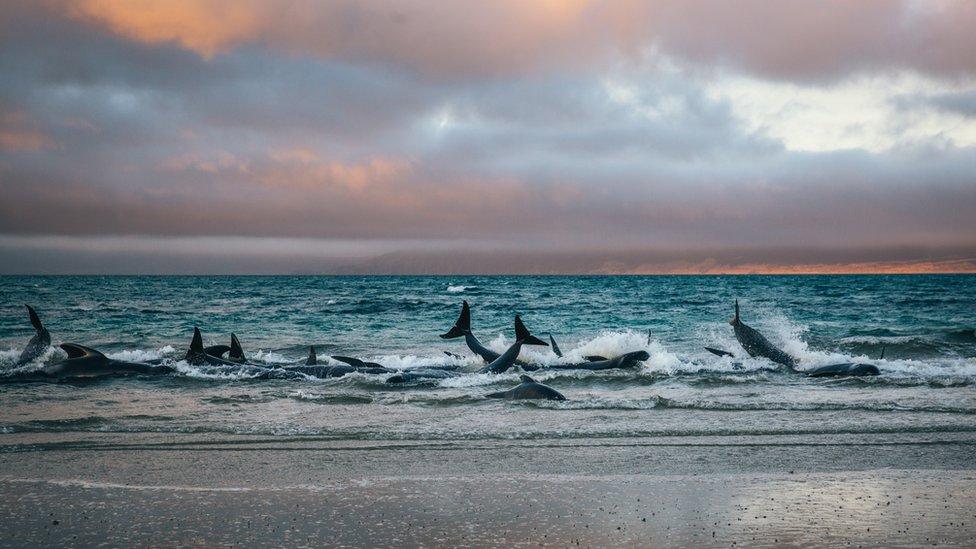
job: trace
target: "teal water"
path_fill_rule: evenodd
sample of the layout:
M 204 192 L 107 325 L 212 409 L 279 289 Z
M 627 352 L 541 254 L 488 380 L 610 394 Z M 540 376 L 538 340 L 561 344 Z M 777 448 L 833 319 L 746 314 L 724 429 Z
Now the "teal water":
M 3 277 L 0 304 L 0 370 L 7 373 L 33 332 L 22 304 L 33 304 L 51 333 L 53 343 L 72 342 L 96 348 L 117 359 L 175 364 L 179 373 L 158 377 L 124 378 L 82 383 L 7 383 L 0 385 L 0 432 L 86 431 L 242 433 L 367 438 L 447 439 L 462 438 L 604 437 L 834 433 L 965 432 L 976 431 L 976 276 L 372 277 Z M 479 362 L 460 341 L 437 338 L 453 324 L 463 298 L 472 304 L 473 332 L 487 345 L 501 352 L 512 342 L 512 318 L 517 312 L 535 334 L 552 333 L 570 359 L 592 354 L 611 355 L 645 348 L 652 356 L 639 370 L 598 372 L 540 372 L 535 376 L 567 395 L 567 402 L 501 402 L 485 399 L 484 394 L 516 385 L 518 373 L 470 375 L 397 387 L 385 383 L 385 376 L 353 374 L 340 379 L 254 380 L 245 375 L 218 374 L 180 362 L 195 326 L 202 328 L 207 344 L 226 343 L 232 330 L 240 337 L 251 359 L 271 365 L 299 362 L 314 344 L 321 358 L 332 354 L 354 355 L 401 369 L 454 362 L 473 365 Z M 797 358 L 804 369 L 835 362 L 872 361 L 883 371 L 876 379 L 811 379 L 774 369 L 765 360 L 745 359 L 742 368 L 702 350 L 706 344 L 744 355 L 727 323 L 735 298 L 741 300 L 743 319 Z M 547 348 L 524 350 L 523 357 L 542 364 L 559 362 Z M 32 369 L 64 358 L 61 350 L 53 348 Z M 442 351 L 461 353 L 464 359 L 449 359 Z

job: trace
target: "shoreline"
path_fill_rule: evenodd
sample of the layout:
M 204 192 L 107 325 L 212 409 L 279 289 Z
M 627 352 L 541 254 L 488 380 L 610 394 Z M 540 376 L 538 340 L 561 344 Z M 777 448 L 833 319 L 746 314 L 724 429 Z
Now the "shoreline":
M 781 437 L 663 437 L 659 439 L 575 439 L 440 441 L 382 441 L 130 433 L 23 433 L 0 436 L 0 545 L 177 545 L 490 546 L 565 545 L 776 546 L 792 544 L 945 545 L 971 546 L 976 540 L 976 441 L 973 432 L 928 434 L 831 435 L 790 442 Z

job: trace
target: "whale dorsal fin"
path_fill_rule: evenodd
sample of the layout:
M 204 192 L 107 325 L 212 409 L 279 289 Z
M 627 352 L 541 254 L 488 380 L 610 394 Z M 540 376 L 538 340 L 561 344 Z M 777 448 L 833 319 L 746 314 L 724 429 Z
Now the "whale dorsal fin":
M 332 358 L 336 360 L 347 364 L 354 367 L 361 368 L 367 367 L 367 364 L 363 361 L 359 359 L 351 357 L 343 356 L 337 356 L 333 355 Z
M 246 359 L 243 349 L 235 333 L 231 333 L 231 343 L 228 357 L 232 360 L 244 362 Z
M 29 314 L 30 321 L 36 331 L 40 332 L 44 330 L 44 328 L 39 317 L 33 307 L 29 305 L 25 304 Z
M 885 359 L 884 358 L 886 349 L 886 345 L 883 345 L 880 353 L 879 360 Z
M 317 358 L 314 346 L 310 346 L 309 350 L 309 354 L 305 363 L 307 365 L 317 365 Z
M 202 335 L 198 327 L 194 327 L 194 334 L 191 340 L 189 351 L 195 353 L 204 353 L 204 349 L 202 339 Z
M 535 383 L 535 380 L 529 376 L 524 374 L 520 374 L 520 380 L 524 383 Z
M 741 323 L 740 316 L 740 311 L 738 301 L 736 298 L 734 305 L 734 314 L 733 318 L 729 320 L 729 324 L 735 326 Z
M 59 346 L 68 354 L 69 359 L 88 357 L 98 357 L 105 358 L 104 354 L 94 349 L 71 343 L 63 343 Z
M 532 335 L 521 320 L 519 315 L 516 315 L 514 323 L 515 327 L 516 341 L 528 345 L 533 345 L 548 346 L 548 344 Z
M 551 345 L 553 351 L 556 356 L 562 358 L 563 354 L 554 339 L 552 334 L 550 332 L 549 336 Z

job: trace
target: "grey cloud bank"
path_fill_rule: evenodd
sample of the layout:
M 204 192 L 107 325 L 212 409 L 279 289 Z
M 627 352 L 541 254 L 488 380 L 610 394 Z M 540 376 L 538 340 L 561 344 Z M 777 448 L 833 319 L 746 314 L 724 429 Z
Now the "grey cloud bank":
M 976 8 L 971 2 L 744 3 L 734 9 L 721 2 L 644 2 L 488 3 L 464 9 L 453 3 L 405 2 L 394 7 L 351 3 L 188 2 L 149 9 L 123 1 L 17 3 L 0 8 L 0 235 L 3 272 L 99 272 L 94 257 L 111 258 L 119 272 L 393 272 L 397 261 L 409 272 L 609 272 L 784 268 L 793 265 L 867 264 L 970 265 L 976 237 L 976 118 L 971 101 L 976 91 Z M 260 253 L 273 239 L 288 239 L 287 253 Z M 256 249 L 227 246 L 227 237 L 245 237 Z M 496 271 L 488 257 L 509 263 Z

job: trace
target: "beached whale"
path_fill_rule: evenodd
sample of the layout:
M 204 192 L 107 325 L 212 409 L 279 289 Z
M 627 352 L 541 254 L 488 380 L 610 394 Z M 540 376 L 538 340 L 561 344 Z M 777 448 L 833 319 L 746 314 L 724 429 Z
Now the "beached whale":
M 198 327 L 194 327 L 194 333 L 189 347 L 183 359 L 189 364 L 194 365 L 221 365 L 236 366 L 241 364 L 239 363 L 230 361 L 207 353 L 202 341 L 202 335 Z
M 735 312 L 734 317 L 728 322 L 733 326 L 735 337 L 742 347 L 751 357 L 763 357 L 792 369 L 796 367 L 796 360 L 773 344 L 759 332 L 741 321 L 738 301 L 736 299 L 734 307 Z
M 650 357 L 648 352 L 642 350 L 626 353 L 611 359 L 600 357 L 596 360 L 590 360 L 598 357 L 586 357 L 588 361 L 583 363 L 557 364 L 546 366 L 540 370 L 589 370 L 593 371 L 613 369 L 627 369 L 637 367 L 642 362 L 647 361 Z
M 822 366 L 807 371 L 797 370 L 797 360 L 774 346 L 763 336 L 757 331 L 741 322 L 738 303 L 736 299 L 735 306 L 735 315 L 730 322 L 734 327 L 736 338 L 747 352 L 753 357 L 760 356 L 787 366 L 790 370 L 812 377 L 872 376 L 881 374 L 879 368 L 873 364 L 865 363 L 841 363 Z M 709 352 L 720 357 L 734 357 L 733 353 L 710 347 L 704 347 Z M 742 367 L 741 363 L 735 362 L 732 366 L 737 369 Z M 885 356 L 883 348 L 879 360 Z
M 598 355 L 588 355 L 583 357 L 586 362 L 578 363 L 558 364 L 550 365 L 538 368 L 542 370 L 548 369 L 551 370 L 592 370 L 621 369 L 632 368 L 638 366 L 640 362 L 648 360 L 651 356 L 645 351 L 632 351 L 634 352 L 625 353 L 611 359 Z M 559 348 L 552 334 L 549 334 L 550 344 L 554 352 L 558 357 L 562 358 L 563 354 Z
M 855 376 L 875 376 L 880 374 L 879 368 L 873 364 L 865 363 L 841 363 L 822 366 L 808 371 L 803 372 L 809 377 L 832 377 Z
M 471 320 L 470 307 L 467 301 L 463 300 L 461 312 L 454 326 L 446 333 L 439 336 L 443 339 L 452 339 L 464 336 L 467 345 L 470 350 L 481 357 L 486 363 L 490 363 L 498 359 L 500 354 L 482 345 L 478 339 L 473 335 L 470 324 Z M 516 359 L 515 363 L 526 370 L 533 370 L 538 368 L 538 366 L 529 364 L 523 361 Z M 448 353 L 450 357 L 453 354 Z
M 516 315 L 514 320 L 515 338 L 515 342 L 503 353 L 494 360 L 484 367 L 477 373 L 502 373 L 514 365 L 523 345 L 530 345 L 547 346 L 549 345 L 531 334 L 522 321 L 519 315 Z
M 26 364 L 35 360 L 44 354 L 50 345 L 51 340 L 49 332 L 42 324 L 34 308 L 25 304 L 29 315 L 30 321 L 35 329 L 35 334 L 31 338 L 17 360 L 15 365 L 21 365 Z
M 172 367 L 164 365 L 151 365 L 110 359 L 97 350 L 71 343 L 64 343 L 59 346 L 68 354 L 68 358 L 39 370 L 45 376 L 59 378 L 91 378 L 96 377 L 141 374 L 166 374 L 174 371 Z
M 442 379 L 456 377 L 465 373 L 503 373 L 517 363 L 516 359 L 523 345 L 534 345 L 549 346 L 546 343 L 531 334 L 517 314 L 514 318 L 515 342 L 503 353 L 483 367 L 473 372 L 469 371 L 461 372 L 453 365 L 442 367 L 428 367 L 402 371 L 387 379 L 387 383 L 403 383 L 413 381 Z M 467 302 L 462 311 L 462 318 L 467 310 Z M 459 328 L 457 323 L 454 328 Z
M 485 398 L 508 399 L 536 399 L 559 400 L 566 400 L 565 396 L 554 389 L 550 387 L 537 382 L 527 375 L 520 375 L 521 383 L 517 386 L 506 391 L 487 394 Z

